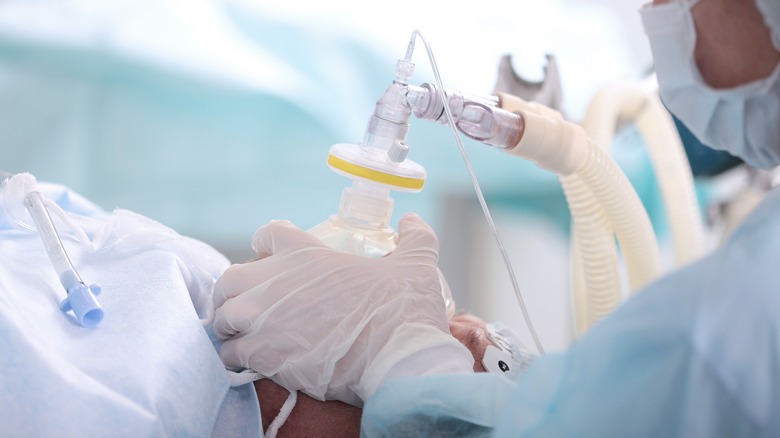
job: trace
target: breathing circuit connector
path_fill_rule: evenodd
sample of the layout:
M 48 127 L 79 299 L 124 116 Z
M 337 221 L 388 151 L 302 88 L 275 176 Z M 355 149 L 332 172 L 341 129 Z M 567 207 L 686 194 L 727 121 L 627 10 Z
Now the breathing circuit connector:
M 422 190 L 426 177 L 425 168 L 406 158 L 409 150 L 406 140 L 411 116 L 411 111 L 406 101 L 408 86 L 406 82 L 413 73 L 414 65 L 408 60 L 398 60 L 395 79 L 376 103 L 368 123 L 363 139 L 359 145 L 343 143 L 335 144 L 330 148 L 327 163 L 332 170 L 353 180 L 352 187 L 344 189 L 338 213 L 309 231 L 331 247 L 347 252 L 377 257 L 384 255 L 395 247 L 395 235 L 389 223 L 394 203 L 390 195 L 390 191 L 417 192 Z
M 498 93 L 501 107 L 518 115 L 524 122 L 519 141 L 505 150 L 510 154 L 520 156 L 530 160 L 539 166 L 560 175 L 570 175 L 579 169 L 587 160 L 589 140 L 585 131 L 581 126 L 565 120 L 559 112 L 536 103 L 528 102 L 514 96 L 503 93 Z
M 414 64 L 407 59 L 398 59 L 396 66 L 396 75 L 395 82 L 407 84 L 409 79 L 414 73 Z
M 361 192 L 371 193 L 374 198 L 386 198 L 390 190 L 416 192 L 421 190 L 425 181 L 425 170 L 418 164 L 406 158 L 409 150 L 406 140 L 412 113 L 406 99 L 409 88 L 407 82 L 414 70 L 414 64 L 407 59 L 400 59 L 397 64 L 395 79 L 376 103 L 367 125 L 365 133 L 360 145 L 344 144 L 336 144 L 331 148 L 328 159 L 328 164 L 334 171 L 357 181 Z M 385 214 L 381 214 L 382 222 L 386 221 Z
M 468 95 L 455 90 L 445 90 L 441 94 L 435 85 L 426 83 L 418 87 L 410 85 L 406 98 L 411 110 L 417 118 L 447 125 L 448 121 L 444 109 L 442 95 L 446 96 L 456 128 L 469 137 L 480 142 L 503 149 L 513 148 L 521 139 L 524 126 L 524 119 L 519 115 L 500 108 L 498 96 L 480 96 Z
M 444 99 L 446 98 L 455 127 L 469 137 L 480 142 L 529 159 L 541 167 L 563 175 L 572 174 L 584 160 L 587 141 L 587 137 L 581 127 L 564 120 L 561 114 L 556 111 L 532 102 L 527 102 L 514 96 L 503 93 L 487 96 L 468 95 L 455 90 L 445 90 L 441 94 L 436 85 L 427 83 L 420 86 L 409 85 L 406 101 L 413 114 L 421 119 L 449 125 L 444 109 Z M 560 147 L 564 145 L 572 147 Z
M 365 135 L 360 146 L 364 148 L 375 148 L 387 151 L 394 142 L 405 142 L 409 127 L 409 121 L 411 117 L 411 111 L 406 102 L 406 96 L 409 85 L 396 79 L 387 89 L 381 98 L 376 102 L 374 110 L 369 120 Z M 400 72 L 397 77 L 404 77 Z
M 404 124 L 403 136 L 390 141 L 392 147 L 386 154 L 394 163 L 393 167 L 411 162 L 405 159 L 406 147 L 401 142 L 401 138 L 405 139 L 409 119 L 412 112 L 419 118 L 434 121 L 451 126 L 460 152 L 468 171 L 478 199 L 506 266 L 520 307 L 538 351 L 543 354 L 544 351 L 533 327 L 507 254 L 500 239 L 464 147 L 458 134 L 458 130 L 486 144 L 508 149 L 514 147 L 522 137 L 524 120 L 519 116 L 501 109 L 496 98 L 466 98 L 461 93 L 445 91 L 430 47 L 419 31 L 415 30 L 412 34 L 404 59 L 398 62 L 395 81 L 382 98 L 381 102 L 387 101 L 389 92 L 397 99 L 399 90 L 404 90 L 405 94 L 401 102 L 404 107 L 403 112 L 409 114 Z M 418 87 L 407 85 L 412 71 L 411 59 L 417 38 L 423 42 L 431 65 L 438 89 L 432 85 L 425 85 Z M 367 132 L 363 145 L 374 143 L 373 135 L 379 130 L 375 129 L 371 133 Z M 379 102 L 369 125 L 379 122 Z M 457 114 L 453 115 L 452 105 L 457 107 Z M 448 316 L 451 302 L 445 299 L 448 304 Z M 450 291 L 447 286 L 442 291 Z

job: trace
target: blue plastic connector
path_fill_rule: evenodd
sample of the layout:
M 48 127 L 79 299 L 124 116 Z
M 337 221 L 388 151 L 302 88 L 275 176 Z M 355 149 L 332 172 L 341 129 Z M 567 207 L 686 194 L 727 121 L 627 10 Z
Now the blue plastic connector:
M 72 311 L 77 319 L 78 323 L 84 327 L 93 328 L 99 325 L 103 318 L 104 312 L 102 308 L 95 298 L 102 290 L 100 286 L 96 284 L 87 286 L 82 282 L 74 278 L 76 276 L 70 275 L 62 275 L 61 281 L 67 292 L 67 297 L 60 303 L 60 309 L 64 312 Z

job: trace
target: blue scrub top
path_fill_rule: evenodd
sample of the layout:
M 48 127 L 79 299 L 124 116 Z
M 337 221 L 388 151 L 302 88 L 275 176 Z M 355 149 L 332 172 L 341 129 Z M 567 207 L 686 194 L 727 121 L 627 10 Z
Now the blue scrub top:
M 780 247 L 780 189 L 774 189 L 719 249 L 697 262 L 659 280 L 639 292 L 607 318 L 595 325 L 567 352 L 538 358 L 516 384 L 494 375 L 458 375 L 402 379 L 385 383 L 364 406 L 363 433 L 367 436 L 430 436 L 489 435 L 506 436 L 647 437 L 780 436 L 780 292 L 777 276 Z

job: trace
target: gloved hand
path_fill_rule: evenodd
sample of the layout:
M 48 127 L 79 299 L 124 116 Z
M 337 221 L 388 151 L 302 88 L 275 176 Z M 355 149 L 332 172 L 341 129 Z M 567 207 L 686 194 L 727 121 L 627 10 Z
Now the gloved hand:
M 259 260 L 230 267 L 216 283 L 214 295 L 215 313 L 214 332 L 224 341 L 220 353 L 225 366 L 249 368 L 269 377 L 289 390 L 301 390 L 318 399 L 335 399 L 359 406 L 386 378 L 439 373 L 472 372 L 473 359 L 469 351 L 450 334 L 438 271 L 438 240 L 428 225 L 415 215 L 407 215 L 399 222 L 399 241 L 395 250 L 384 257 L 376 259 L 347 254 L 330 249 L 317 239 L 286 221 L 274 221 L 257 230 L 252 243 Z

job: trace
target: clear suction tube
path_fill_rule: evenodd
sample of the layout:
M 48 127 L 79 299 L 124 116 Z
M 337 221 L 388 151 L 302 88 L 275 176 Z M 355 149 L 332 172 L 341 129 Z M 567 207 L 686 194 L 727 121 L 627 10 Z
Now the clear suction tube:
M 24 201 L 25 206 L 33 219 L 43 242 L 46 251 L 53 265 L 56 272 L 61 275 L 66 272 L 77 281 L 83 282 L 80 276 L 75 270 L 64 249 L 62 242 L 57 234 L 51 219 L 43 203 L 42 195 L 36 191 L 32 191 L 25 196 Z
M 39 191 L 35 189 L 34 179 L 31 175 L 27 174 L 19 177 L 27 178 L 23 203 L 33 220 L 40 236 L 47 254 L 57 274 L 60 282 L 67 292 L 67 297 L 60 303 L 60 309 L 64 312 L 72 311 L 80 325 L 87 327 L 95 327 L 102 321 L 104 312 L 95 297 L 101 292 L 101 287 L 95 284 L 87 286 L 73 266 L 67 254 L 46 208 L 43 196 Z

